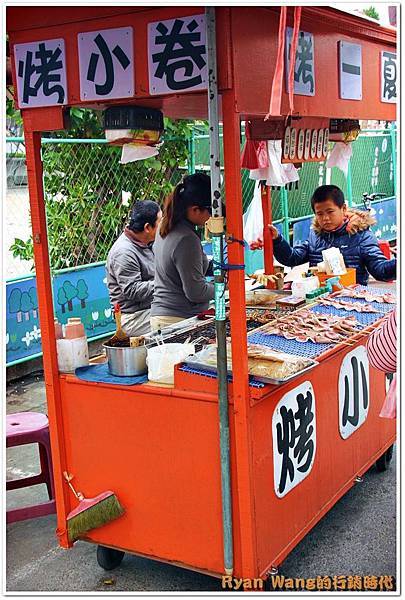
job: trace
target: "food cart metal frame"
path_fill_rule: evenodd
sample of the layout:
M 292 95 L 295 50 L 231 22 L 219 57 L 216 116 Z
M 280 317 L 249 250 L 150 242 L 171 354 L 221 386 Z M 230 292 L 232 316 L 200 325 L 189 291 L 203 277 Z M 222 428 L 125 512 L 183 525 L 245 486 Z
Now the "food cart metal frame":
M 77 106 L 98 108 L 127 103 L 158 108 L 173 118 L 205 118 L 207 113 L 207 90 L 151 95 L 148 83 L 147 23 L 203 14 L 203 7 L 74 7 L 26 7 L 7 8 L 7 20 L 15 90 L 17 79 L 14 57 L 16 44 L 63 37 L 65 44 L 68 90 L 66 104 L 22 109 L 45 377 L 53 461 L 57 512 L 57 534 L 61 547 L 70 548 L 65 519 L 76 503 L 62 475 L 65 469 L 74 474 L 77 487 L 90 497 L 107 488 L 114 489 L 126 511 L 123 517 L 83 536 L 86 541 L 220 576 L 224 573 L 223 561 L 217 395 L 217 380 L 176 369 L 174 388 L 146 384 L 133 387 L 90 383 L 58 371 L 40 144 L 41 131 L 64 129 L 65 108 Z M 344 440 L 339 432 L 338 382 L 344 356 L 364 345 L 371 328 L 361 331 L 350 348 L 342 343 L 321 356 L 320 364 L 306 376 L 281 386 L 251 387 L 248 376 L 244 270 L 231 270 L 229 277 L 233 380 L 229 386 L 234 576 L 245 578 L 267 577 L 316 523 L 395 440 L 395 422 L 378 417 L 385 395 L 385 375 L 370 368 L 370 401 L 366 421 Z M 316 90 L 313 96 L 295 95 L 295 116 L 395 120 L 395 104 L 380 101 L 380 52 L 395 51 L 396 31 L 330 7 L 302 7 L 301 29 L 314 33 Z M 243 240 L 242 197 L 240 170 L 240 120 L 267 114 L 277 50 L 279 7 L 216 7 L 218 79 L 223 125 L 227 232 L 235 240 Z M 130 26 L 134 29 L 135 90 L 133 97 L 103 101 L 81 101 L 78 71 L 77 34 Z M 316 399 L 316 451 L 310 473 L 283 497 L 277 496 L 274 478 L 272 422 L 277 405 L 292 390 L 309 383 Z M 338 44 L 341 40 L 362 45 L 363 91 L 362 100 L 344 100 L 339 97 Z M 244 264 L 243 245 L 229 242 L 228 263 Z M 283 89 L 281 115 L 289 115 L 288 96 Z

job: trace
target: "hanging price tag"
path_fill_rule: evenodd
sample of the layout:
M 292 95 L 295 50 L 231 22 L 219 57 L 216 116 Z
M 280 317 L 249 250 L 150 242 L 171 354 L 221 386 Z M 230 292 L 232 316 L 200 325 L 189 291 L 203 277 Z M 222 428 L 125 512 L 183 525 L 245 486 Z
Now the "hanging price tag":
M 311 135 L 311 143 L 310 156 L 311 158 L 315 158 L 316 154 L 317 144 L 318 135 L 318 131 L 315 129 L 313 129 Z
M 303 158 L 304 152 L 305 135 L 305 131 L 302 129 L 300 129 L 298 134 L 297 153 L 297 159 L 301 160 Z

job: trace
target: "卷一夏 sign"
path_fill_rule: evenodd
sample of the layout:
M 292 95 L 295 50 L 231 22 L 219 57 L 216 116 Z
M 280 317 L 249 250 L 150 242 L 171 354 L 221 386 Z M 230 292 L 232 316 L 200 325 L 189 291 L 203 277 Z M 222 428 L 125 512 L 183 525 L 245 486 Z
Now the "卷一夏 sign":
M 148 53 L 149 91 L 151 95 L 164 94 L 172 92 L 182 93 L 181 92 L 202 90 L 207 89 L 208 76 L 207 61 L 206 22 L 205 14 L 184 17 L 148 23 Z
M 396 53 L 385 51 L 381 53 L 381 101 L 387 103 L 395 103 L 397 100 L 397 57 Z
M 312 33 L 299 31 L 295 62 L 294 75 L 294 94 L 298 95 L 315 96 L 315 70 L 314 47 L 314 37 Z M 290 62 L 290 54 L 292 41 L 293 31 L 292 27 L 286 27 L 285 58 L 285 68 L 286 88 L 287 94 L 289 90 L 288 81 Z
M 346 100 L 362 100 L 362 46 L 359 44 L 350 43 L 345 41 L 339 41 L 339 55 L 340 75 L 339 79 L 340 83 L 340 98 Z

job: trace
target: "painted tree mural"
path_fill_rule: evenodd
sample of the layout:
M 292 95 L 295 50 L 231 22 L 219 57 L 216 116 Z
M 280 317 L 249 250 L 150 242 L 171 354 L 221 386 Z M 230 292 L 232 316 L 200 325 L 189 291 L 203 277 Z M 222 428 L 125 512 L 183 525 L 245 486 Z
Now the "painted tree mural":
M 12 314 L 16 314 L 16 319 L 19 324 L 22 320 L 21 301 L 22 291 L 18 288 L 14 288 L 11 292 L 8 301 L 9 312 Z
M 32 303 L 30 296 L 28 292 L 23 292 L 21 296 L 21 310 L 23 313 L 26 321 L 30 320 L 30 310 L 33 308 Z
M 83 309 L 87 306 L 85 301 L 88 297 L 89 295 L 88 291 L 88 287 L 84 279 L 79 279 L 77 283 L 76 289 L 77 291 L 77 298 L 80 300 L 81 304 L 81 308 Z
M 31 300 L 33 317 L 36 318 L 38 317 L 38 300 L 36 287 L 31 287 L 28 291 Z
M 68 300 L 65 291 L 63 287 L 62 287 L 58 289 L 57 297 L 57 301 L 60 306 L 61 306 L 62 313 L 63 315 L 66 311 L 65 306 L 67 304 Z
M 63 284 L 63 289 L 64 289 L 67 300 L 68 307 L 68 311 L 71 312 L 73 309 L 73 299 L 77 297 L 78 294 L 76 289 L 71 282 L 67 280 Z

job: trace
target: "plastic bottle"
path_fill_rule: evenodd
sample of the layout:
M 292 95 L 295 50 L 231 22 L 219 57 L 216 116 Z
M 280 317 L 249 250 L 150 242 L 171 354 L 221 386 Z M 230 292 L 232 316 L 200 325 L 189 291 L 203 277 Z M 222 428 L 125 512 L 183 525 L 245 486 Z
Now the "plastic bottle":
M 81 322 L 80 318 L 69 318 L 65 328 L 65 338 L 57 339 L 57 349 L 58 367 L 60 372 L 74 372 L 77 367 L 88 365 L 89 362 L 87 338 L 84 332 L 84 326 Z
M 62 339 L 63 337 L 63 333 L 62 326 L 58 321 L 56 318 L 54 319 L 55 335 L 56 339 Z
M 65 327 L 65 339 L 74 339 L 85 336 L 84 326 L 80 318 L 74 318 L 68 318 L 68 321 Z

